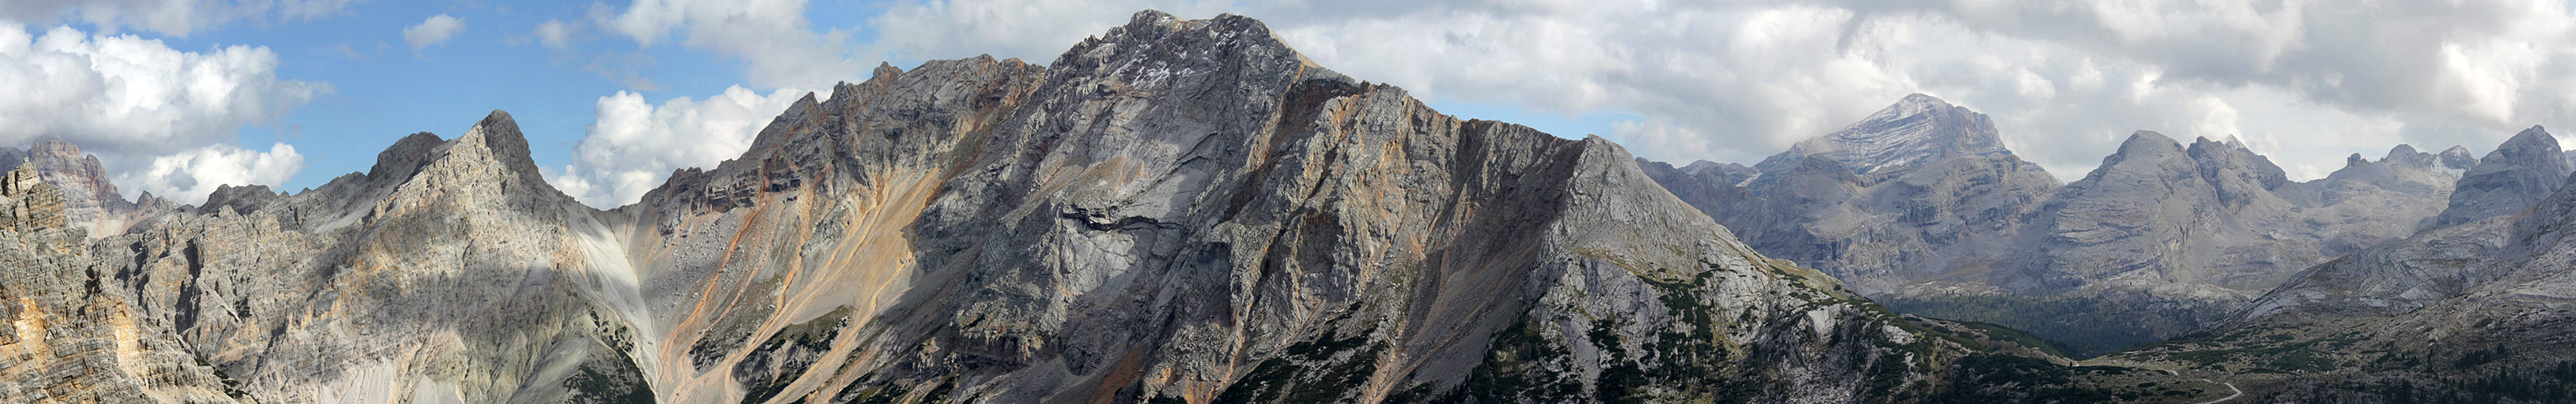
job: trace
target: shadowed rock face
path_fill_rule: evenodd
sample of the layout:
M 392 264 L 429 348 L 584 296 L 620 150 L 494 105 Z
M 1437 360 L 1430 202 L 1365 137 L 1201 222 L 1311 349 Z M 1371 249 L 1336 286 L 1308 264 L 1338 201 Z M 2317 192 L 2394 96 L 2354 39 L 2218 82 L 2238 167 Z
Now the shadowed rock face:
M 2066 378 L 2028 380 L 2015 374 L 2083 374 L 1991 330 L 1891 314 L 1821 273 L 1763 257 L 1656 184 L 1622 148 L 1597 138 L 1566 140 L 1507 123 L 1451 119 L 1392 87 L 1353 80 L 1304 60 L 1256 21 L 1234 15 L 1191 22 L 1148 11 L 1043 67 L 989 57 L 930 62 L 910 71 L 881 66 L 871 79 L 799 101 L 764 129 L 741 159 L 679 172 L 637 204 L 603 212 L 584 207 L 543 183 L 510 116 L 497 111 L 454 140 L 420 133 L 394 143 L 368 172 L 346 174 L 315 190 L 283 196 L 261 187 L 226 187 L 198 206 L 94 243 L 102 289 L 132 296 L 137 320 L 164 328 L 262 402 L 1044 402 L 1181 400 L 1187 402 L 1867 402 L 2015 400 L 2046 392 L 2107 394 Z M 1850 172 L 1821 157 L 1801 164 L 1818 173 Z

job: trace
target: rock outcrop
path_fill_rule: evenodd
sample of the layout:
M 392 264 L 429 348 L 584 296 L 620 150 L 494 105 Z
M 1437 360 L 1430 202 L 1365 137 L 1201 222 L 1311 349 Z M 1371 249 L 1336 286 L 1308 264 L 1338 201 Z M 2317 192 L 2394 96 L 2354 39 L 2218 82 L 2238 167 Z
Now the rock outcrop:
M 22 166 L 0 174 L 0 227 L 23 232 L 41 228 L 61 228 L 66 227 L 61 191 L 41 180 L 32 166 Z
M 416 133 L 384 151 L 373 168 L 294 195 L 249 186 L 220 189 L 206 203 L 95 243 L 102 289 L 132 294 L 136 321 L 168 330 L 261 402 L 1466 402 L 1942 402 L 2108 396 L 2111 388 L 2157 394 L 2219 387 L 2131 369 L 2069 366 L 2006 329 L 1896 315 L 1852 293 L 1826 274 L 1764 257 L 1657 185 L 1621 147 L 1599 139 L 1568 140 L 1507 123 L 1456 119 L 1431 110 L 1398 88 L 1347 78 L 1299 57 L 1258 22 L 1238 15 L 1191 21 L 1149 11 L 1043 66 L 986 57 L 928 62 L 910 71 L 881 66 L 867 82 L 836 85 L 827 103 L 809 95 L 764 128 L 744 156 L 708 169 L 681 170 L 637 204 L 603 212 L 581 206 L 542 182 L 510 117 L 497 111 L 454 140 Z

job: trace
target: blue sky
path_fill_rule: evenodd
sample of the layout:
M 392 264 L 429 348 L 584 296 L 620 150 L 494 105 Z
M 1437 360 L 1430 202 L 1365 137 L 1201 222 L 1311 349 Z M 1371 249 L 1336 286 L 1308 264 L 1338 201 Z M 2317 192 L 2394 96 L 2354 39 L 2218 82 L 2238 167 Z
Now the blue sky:
M 1262 2 L 1163 0 L 668 0 L 514 3 L 471 1 L 281 0 L 250 2 L 196 0 L 20 0 L 0 4 L 0 92 L 23 94 L 0 102 L 0 147 L 63 138 L 101 156 L 129 198 L 144 190 L 194 203 L 218 183 L 263 183 L 292 191 L 367 167 L 394 138 L 422 130 L 453 138 L 491 109 L 511 111 L 555 185 L 598 207 L 626 203 L 674 168 L 707 165 L 737 154 L 755 130 L 801 93 L 861 79 L 881 61 L 908 68 L 926 59 L 992 54 L 1044 63 L 1069 46 L 1151 7 L 1194 19 L 1230 12 L 1262 19 L 1284 40 L 1321 64 L 1362 79 L 1399 85 L 1447 114 L 1528 124 L 1562 136 L 1603 135 L 1652 160 L 1754 162 L 1801 139 L 1832 131 L 1911 93 L 1926 93 L 1992 115 L 2008 146 L 2066 180 L 2082 175 L 2134 130 L 2157 130 L 2177 138 L 2238 136 L 2301 179 L 2324 176 L 2354 153 L 2375 157 L 2401 142 L 2432 151 L 2458 144 L 2483 152 L 2522 128 L 2576 119 L 2576 19 L 2565 0 L 2285 2 L 2115 1 L 1922 1 L 1773 0 L 1699 3 L 1544 0 L 1443 1 L 1301 0 Z

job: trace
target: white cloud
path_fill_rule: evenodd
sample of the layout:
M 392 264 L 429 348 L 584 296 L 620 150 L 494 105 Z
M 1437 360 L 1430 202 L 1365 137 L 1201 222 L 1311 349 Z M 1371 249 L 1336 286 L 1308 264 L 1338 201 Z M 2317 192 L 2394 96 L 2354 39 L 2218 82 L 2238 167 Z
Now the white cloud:
M 1797 140 L 1826 133 L 1913 92 L 1929 93 L 1994 116 L 2009 145 L 2064 178 L 2082 175 L 2134 130 L 2158 130 L 2179 138 L 2243 135 L 2295 146 L 2264 150 L 2285 166 L 2324 167 L 2300 172 L 2321 176 L 2356 151 L 2374 156 L 2401 141 L 2432 151 L 2458 144 L 2484 150 L 2531 124 L 2576 125 L 2576 15 L 2563 2 L 2522 0 L 2301 2 L 2214 2 L 2187 0 L 2016 1 L 1970 0 L 1910 2 L 1787 0 L 1732 2 L 1568 2 L 1501 0 L 1442 3 L 1329 0 L 1253 3 L 1170 0 L 1101 0 L 1030 3 L 992 0 L 897 2 L 868 24 L 882 35 L 866 54 L 902 59 L 963 57 L 986 52 L 1041 62 L 1149 7 L 1197 19 L 1225 11 L 1260 18 L 1310 59 L 1361 79 L 1397 84 L 1431 100 L 1471 100 L 1570 115 L 1635 114 L 1605 134 L 1646 158 L 1753 162 Z
M 196 52 L 175 51 L 159 41 L 128 35 L 92 35 L 63 26 L 36 35 L 13 23 L 0 22 L 0 95 L 0 141 L 0 145 L 25 145 L 41 139 L 68 140 L 101 157 L 118 176 L 167 177 L 171 175 L 140 175 L 149 161 L 169 156 L 204 155 L 203 145 L 226 143 L 237 138 L 239 127 L 267 122 L 330 91 L 330 85 L 276 78 L 277 58 L 267 47 L 231 46 Z M 192 178 L 235 178 L 217 175 Z
M 572 35 L 575 28 L 569 24 L 555 19 L 549 19 L 537 25 L 531 35 L 542 45 L 552 49 L 561 50 L 569 48 Z
M 0 3 L 0 18 L 34 24 L 50 24 L 63 20 L 88 22 L 112 33 L 122 27 L 133 27 L 184 38 L 193 32 L 236 21 L 247 20 L 256 22 L 308 20 L 338 14 L 353 1 L 349 0 L 256 0 L 252 1 L 188 0 L 10 0 Z
M 754 85 L 771 88 L 827 86 L 839 81 L 859 79 L 875 63 L 861 63 L 849 58 L 850 48 L 847 31 L 838 28 L 816 33 L 804 17 L 807 2 L 798 0 L 638 0 L 622 11 L 595 4 L 591 15 L 602 31 L 624 36 L 646 47 L 658 45 L 679 31 L 680 44 L 740 59 L 746 64 L 745 77 Z
M 284 183 L 303 167 L 303 157 L 290 145 L 276 142 L 265 152 L 242 149 L 229 144 L 216 144 L 175 154 L 156 157 L 143 169 L 119 175 L 113 181 L 186 204 L 199 204 L 221 185 L 279 185 Z
M 439 14 L 426 19 L 421 23 L 402 30 L 402 36 L 407 44 L 416 52 L 428 46 L 439 44 L 452 38 L 463 31 L 466 27 L 461 19 L 444 14 Z
M 681 97 L 668 100 L 657 106 L 650 104 L 639 94 L 623 91 L 598 99 L 596 119 L 576 149 L 574 163 L 559 170 L 548 169 L 549 182 L 591 206 L 608 208 L 636 202 L 675 169 L 687 167 L 713 167 L 724 160 L 738 157 L 749 147 L 757 132 L 807 92 L 794 89 L 780 89 L 765 95 L 737 86 L 703 100 Z

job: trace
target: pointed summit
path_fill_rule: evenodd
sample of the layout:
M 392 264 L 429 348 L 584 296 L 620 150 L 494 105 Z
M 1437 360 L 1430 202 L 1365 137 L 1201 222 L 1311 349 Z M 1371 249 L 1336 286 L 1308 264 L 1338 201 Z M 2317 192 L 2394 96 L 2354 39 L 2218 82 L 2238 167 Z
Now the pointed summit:
M 1898 102 L 1838 131 L 1797 143 L 1789 151 L 1766 160 L 1755 166 L 1765 172 L 1799 166 L 1796 161 L 1811 157 L 1830 159 L 1861 174 L 1865 174 L 1954 157 L 2001 153 L 2007 153 L 1991 120 L 1987 116 L 1928 95 L 1918 93 L 1906 96 Z

